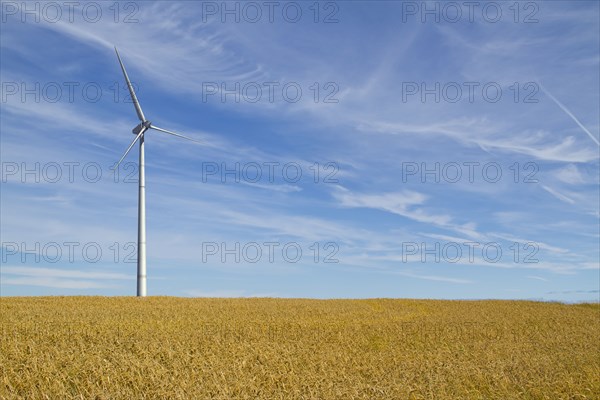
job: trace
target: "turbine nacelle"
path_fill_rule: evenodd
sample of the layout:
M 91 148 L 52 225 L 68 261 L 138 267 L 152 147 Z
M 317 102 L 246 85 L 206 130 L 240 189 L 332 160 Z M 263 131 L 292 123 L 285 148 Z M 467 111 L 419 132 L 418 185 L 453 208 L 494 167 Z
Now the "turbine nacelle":
M 144 121 L 132 129 L 132 133 L 135 135 L 138 135 L 143 128 L 148 129 L 152 128 L 151 127 L 151 122 L 149 121 Z

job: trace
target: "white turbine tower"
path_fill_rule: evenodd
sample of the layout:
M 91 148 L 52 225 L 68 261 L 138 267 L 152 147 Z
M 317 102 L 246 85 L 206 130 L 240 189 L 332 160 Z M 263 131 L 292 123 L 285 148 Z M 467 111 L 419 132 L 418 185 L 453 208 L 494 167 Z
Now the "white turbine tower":
M 137 297 L 146 297 L 146 242 L 145 189 L 145 168 L 144 145 L 144 137 L 146 130 L 153 129 L 168 134 L 196 142 L 202 143 L 198 141 L 176 133 L 155 126 L 145 118 L 126 71 L 118 52 L 115 46 L 116 53 L 138 117 L 141 122 L 137 126 L 133 128 L 132 132 L 136 136 L 114 168 L 115 172 L 120 164 L 130 151 L 136 142 L 139 140 L 139 180 L 138 203 L 138 227 L 137 282 Z

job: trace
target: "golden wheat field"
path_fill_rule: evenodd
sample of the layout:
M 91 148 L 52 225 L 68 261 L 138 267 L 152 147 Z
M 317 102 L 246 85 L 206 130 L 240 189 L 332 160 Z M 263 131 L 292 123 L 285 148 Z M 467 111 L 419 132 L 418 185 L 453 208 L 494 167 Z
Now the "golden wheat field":
M 444 301 L 379 299 L 369 300 L 229 299 L 61 297 L 0 298 L 2 333 L 0 341 L 1 398 L 6 399 L 504 399 L 600 399 L 600 307 L 596 304 L 571 305 L 520 301 Z

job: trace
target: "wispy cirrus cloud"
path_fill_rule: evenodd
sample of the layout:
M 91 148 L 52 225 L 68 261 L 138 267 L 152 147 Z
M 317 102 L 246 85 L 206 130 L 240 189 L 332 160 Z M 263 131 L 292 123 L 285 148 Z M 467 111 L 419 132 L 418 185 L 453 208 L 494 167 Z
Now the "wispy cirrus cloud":
M 600 146 L 600 141 L 582 124 L 572 112 L 557 99 L 542 85 L 540 85 L 543 92 L 563 111 L 585 132 L 596 145 Z
M 337 190 L 333 192 L 334 198 L 344 207 L 379 209 L 388 212 L 419 222 L 436 226 L 458 232 L 471 237 L 481 237 L 473 223 L 456 224 L 451 216 L 446 214 L 438 214 L 430 212 L 422 207 L 429 197 L 421 193 L 410 191 L 374 194 L 366 193 L 355 193 L 343 187 L 339 186 Z
M 542 184 L 542 188 L 553 196 L 561 201 L 565 202 L 569 204 L 573 204 L 577 203 L 573 199 L 562 193 L 552 188 Z
M 455 284 L 470 284 L 475 282 L 465 279 L 454 278 L 450 277 L 435 275 L 425 275 L 404 271 L 396 271 L 395 274 L 417 279 L 432 281 L 452 283 Z
M 36 267 L 18 266 L 3 266 L 0 270 L 2 277 L 1 282 L 3 285 L 36 286 L 50 288 L 73 289 L 87 289 L 116 288 L 123 285 L 117 284 L 114 281 L 133 280 L 133 277 L 125 274 L 98 270 L 80 270 L 53 268 Z

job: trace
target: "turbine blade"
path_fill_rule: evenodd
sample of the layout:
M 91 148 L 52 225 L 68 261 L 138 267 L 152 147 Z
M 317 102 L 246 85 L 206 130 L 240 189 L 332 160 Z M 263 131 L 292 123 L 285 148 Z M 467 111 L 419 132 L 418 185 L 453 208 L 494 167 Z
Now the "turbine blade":
M 127 149 L 126 151 L 118 162 L 113 169 L 113 171 L 116 171 L 121 163 L 130 151 L 134 145 L 144 133 L 147 129 L 148 128 L 143 127 L 136 137 L 134 139 Z
M 190 138 L 180 134 L 170 131 L 157 127 L 154 125 L 150 125 L 150 129 L 152 129 L 166 133 L 172 135 L 186 139 L 197 143 L 204 144 L 204 142 L 194 139 Z
M 130 81 L 127 73 L 119 55 L 119 54 L 117 49 L 115 45 L 115 49 L 120 65 L 129 90 L 131 98 L 134 104 L 135 109 L 139 119 L 143 122 L 146 120 L 133 88 L 133 87 Z

